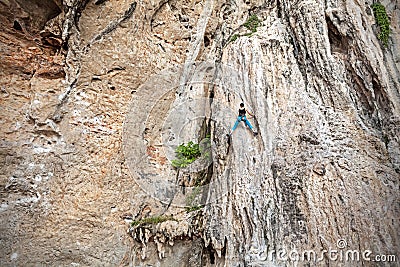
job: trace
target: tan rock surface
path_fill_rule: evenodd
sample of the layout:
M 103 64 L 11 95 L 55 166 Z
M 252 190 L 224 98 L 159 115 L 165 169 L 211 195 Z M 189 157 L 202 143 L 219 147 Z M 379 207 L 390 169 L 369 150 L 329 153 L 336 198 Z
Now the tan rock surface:
M 377 28 L 370 6 L 373 2 L 299 1 L 149 1 L 105 0 L 34 1 L 0 0 L 0 71 L 0 156 L 0 230 L 0 266 L 211 266 L 296 266 L 296 262 L 279 260 L 276 251 L 338 249 L 338 240 L 345 240 L 347 249 L 371 250 L 373 254 L 394 254 L 399 261 L 399 187 L 400 153 L 399 8 L 393 1 L 383 1 L 391 20 L 390 46 L 384 50 L 376 36 Z M 207 134 L 211 134 L 213 162 L 196 174 L 190 169 L 177 171 L 170 166 L 177 140 L 200 142 Z M 260 133 L 256 138 L 242 125 L 238 126 L 229 144 L 225 135 L 234 122 L 238 105 L 242 100 L 256 116 L 250 120 Z M 242 26 L 253 12 L 263 23 L 253 34 L 232 39 L 235 33 L 244 35 L 250 31 Z M 318 264 L 322 266 L 375 266 L 372 262 L 336 262 L 326 256 Z M 131 227 L 130 222 L 159 216 L 173 216 L 171 220 Z M 202 178 L 211 182 L 205 186 L 184 188 L 180 184 L 194 184 Z M 200 204 L 208 204 L 203 208 L 189 212 L 182 207 Z

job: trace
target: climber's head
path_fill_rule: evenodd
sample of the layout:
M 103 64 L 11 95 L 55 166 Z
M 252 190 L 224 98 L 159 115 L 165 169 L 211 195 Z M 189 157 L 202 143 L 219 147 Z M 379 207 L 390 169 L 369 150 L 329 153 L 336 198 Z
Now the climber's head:
M 241 103 L 240 106 L 242 109 L 244 107 L 244 103 Z

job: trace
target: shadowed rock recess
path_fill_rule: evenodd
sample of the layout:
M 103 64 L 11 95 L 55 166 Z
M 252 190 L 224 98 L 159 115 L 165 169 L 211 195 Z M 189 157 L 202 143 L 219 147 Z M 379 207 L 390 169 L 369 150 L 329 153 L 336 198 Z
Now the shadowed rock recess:
M 390 21 L 390 34 L 387 48 L 378 39 L 380 29 L 371 6 L 375 1 L 330 1 L 160 0 L 144 1 L 122 0 L 0 0 L 0 137 L 0 266 L 397 266 L 399 261 L 400 173 L 400 8 L 396 1 L 382 0 Z M 190 141 L 200 144 L 202 158 L 184 168 L 172 168 L 176 146 Z M 226 135 L 235 122 L 238 106 L 242 101 L 255 116 L 250 121 L 259 132 L 256 137 L 241 122 L 230 139 Z

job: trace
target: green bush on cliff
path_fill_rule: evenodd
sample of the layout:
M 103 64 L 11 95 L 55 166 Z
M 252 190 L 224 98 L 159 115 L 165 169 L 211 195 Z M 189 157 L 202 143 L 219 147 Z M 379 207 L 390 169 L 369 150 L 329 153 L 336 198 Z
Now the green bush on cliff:
M 193 205 L 195 206 L 190 206 L 185 208 L 185 211 L 189 213 L 190 212 L 191 212 L 203 209 L 204 207 L 204 205 Z
M 252 14 L 248 19 L 243 25 L 244 26 L 248 29 L 253 33 L 256 32 L 258 27 L 261 26 L 261 22 L 257 16 L 258 15 Z
M 388 17 L 386 11 L 385 7 L 381 4 L 379 3 L 375 3 L 370 7 L 372 7 L 376 21 L 380 29 L 380 32 L 378 38 L 384 45 L 386 48 L 388 45 L 388 40 L 390 32 L 390 22 Z
M 190 212 L 199 210 L 203 208 L 205 206 L 198 203 L 196 203 L 196 198 L 201 194 L 201 190 L 200 185 L 196 185 L 192 191 L 187 197 L 186 202 L 187 207 L 185 207 L 186 212 Z
M 233 34 L 235 35 L 231 36 L 230 41 L 233 42 L 237 40 L 239 36 L 239 34 Z
M 201 154 L 199 144 L 194 143 L 191 141 L 186 144 L 187 145 L 183 144 L 179 145 L 176 149 L 175 154 L 176 152 L 177 159 L 173 160 L 172 161 L 172 165 L 176 168 L 182 168 L 186 167 L 197 159 Z
M 245 36 L 249 36 L 254 33 L 257 32 L 257 28 L 261 26 L 262 24 L 257 15 L 253 14 L 247 20 L 242 26 L 246 27 L 246 28 L 251 31 L 243 34 L 235 34 L 230 37 L 229 42 L 233 42 L 237 40 L 240 37 Z

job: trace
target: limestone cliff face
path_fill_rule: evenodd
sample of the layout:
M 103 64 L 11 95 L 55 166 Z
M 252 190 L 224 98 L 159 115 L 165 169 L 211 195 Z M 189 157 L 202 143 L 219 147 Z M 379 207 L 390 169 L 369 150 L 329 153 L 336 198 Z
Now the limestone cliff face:
M 50 265 L 55 266 L 284 266 L 309 265 L 375 266 L 370 261 L 339 261 L 320 254 L 323 250 L 371 250 L 373 255 L 399 255 L 400 90 L 399 9 L 394 1 L 382 1 L 391 20 L 391 32 L 388 48 L 383 47 L 377 37 L 378 30 L 371 7 L 373 2 L 341 1 L 171 1 L 57 0 L 35 1 L 0 0 L 1 46 L 1 174 L 1 238 L 0 261 L 2 266 Z M 210 146 L 206 159 L 184 169 L 176 170 L 171 165 L 176 145 L 192 140 Z M 225 136 L 234 123 L 238 106 L 242 101 L 256 116 L 250 120 L 259 133 L 255 138 L 241 123 L 230 140 Z M 315 251 L 321 259 L 317 263 L 297 260 L 277 253 Z M 255 33 L 243 26 L 253 13 L 260 22 Z
M 262 13 L 263 25 L 253 37 L 239 39 L 225 48 L 222 55 L 222 62 L 243 70 L 244 76 L 235 82 L 243 85 L 238 88 L 228 80 L 226 86 L 234 89 L 254 111 L 256 116 L 255 122 L 261 136 L 253 140 L 247 130 L 241 129 L 235 134 L 225 161 L 215 165 L 214 175 L 220 176 L 230 190 L 226 196 L 205 208 L 205 241 L 211 243 L 218 252 L 225 250 L 224 262 L 228 266 L 237 266 L 250 264 L 260 266 L 286 264 L 269 258 L 271 251 L 282 249 L 289 251 L 294 248 L 299 252 L 312 249 L 337 249 L 337 240 L 345 239 L 349 248 L 358 249 L 372 248 L 380 253 L 398 246 L 398 236 L 389 234 L 397 231 L 398 224 L 393 219 L 398 217 L 398 152 L 399 98 L 398 61 L 380 49 L 380 45 L 373 36 L 372 28 L 364 25 L 373 25 L 373 17 L 368 15 L 369 7 L 350 3 L 339 5 L 329 1 L 325 3 L 307 2 L 290 3 L 284 1 L 268 5 Z M 229 96 L 221 92 L 217 93 L 224 101 L 229 102 Z M 322 264 L 333 264 L 326 258 Z

